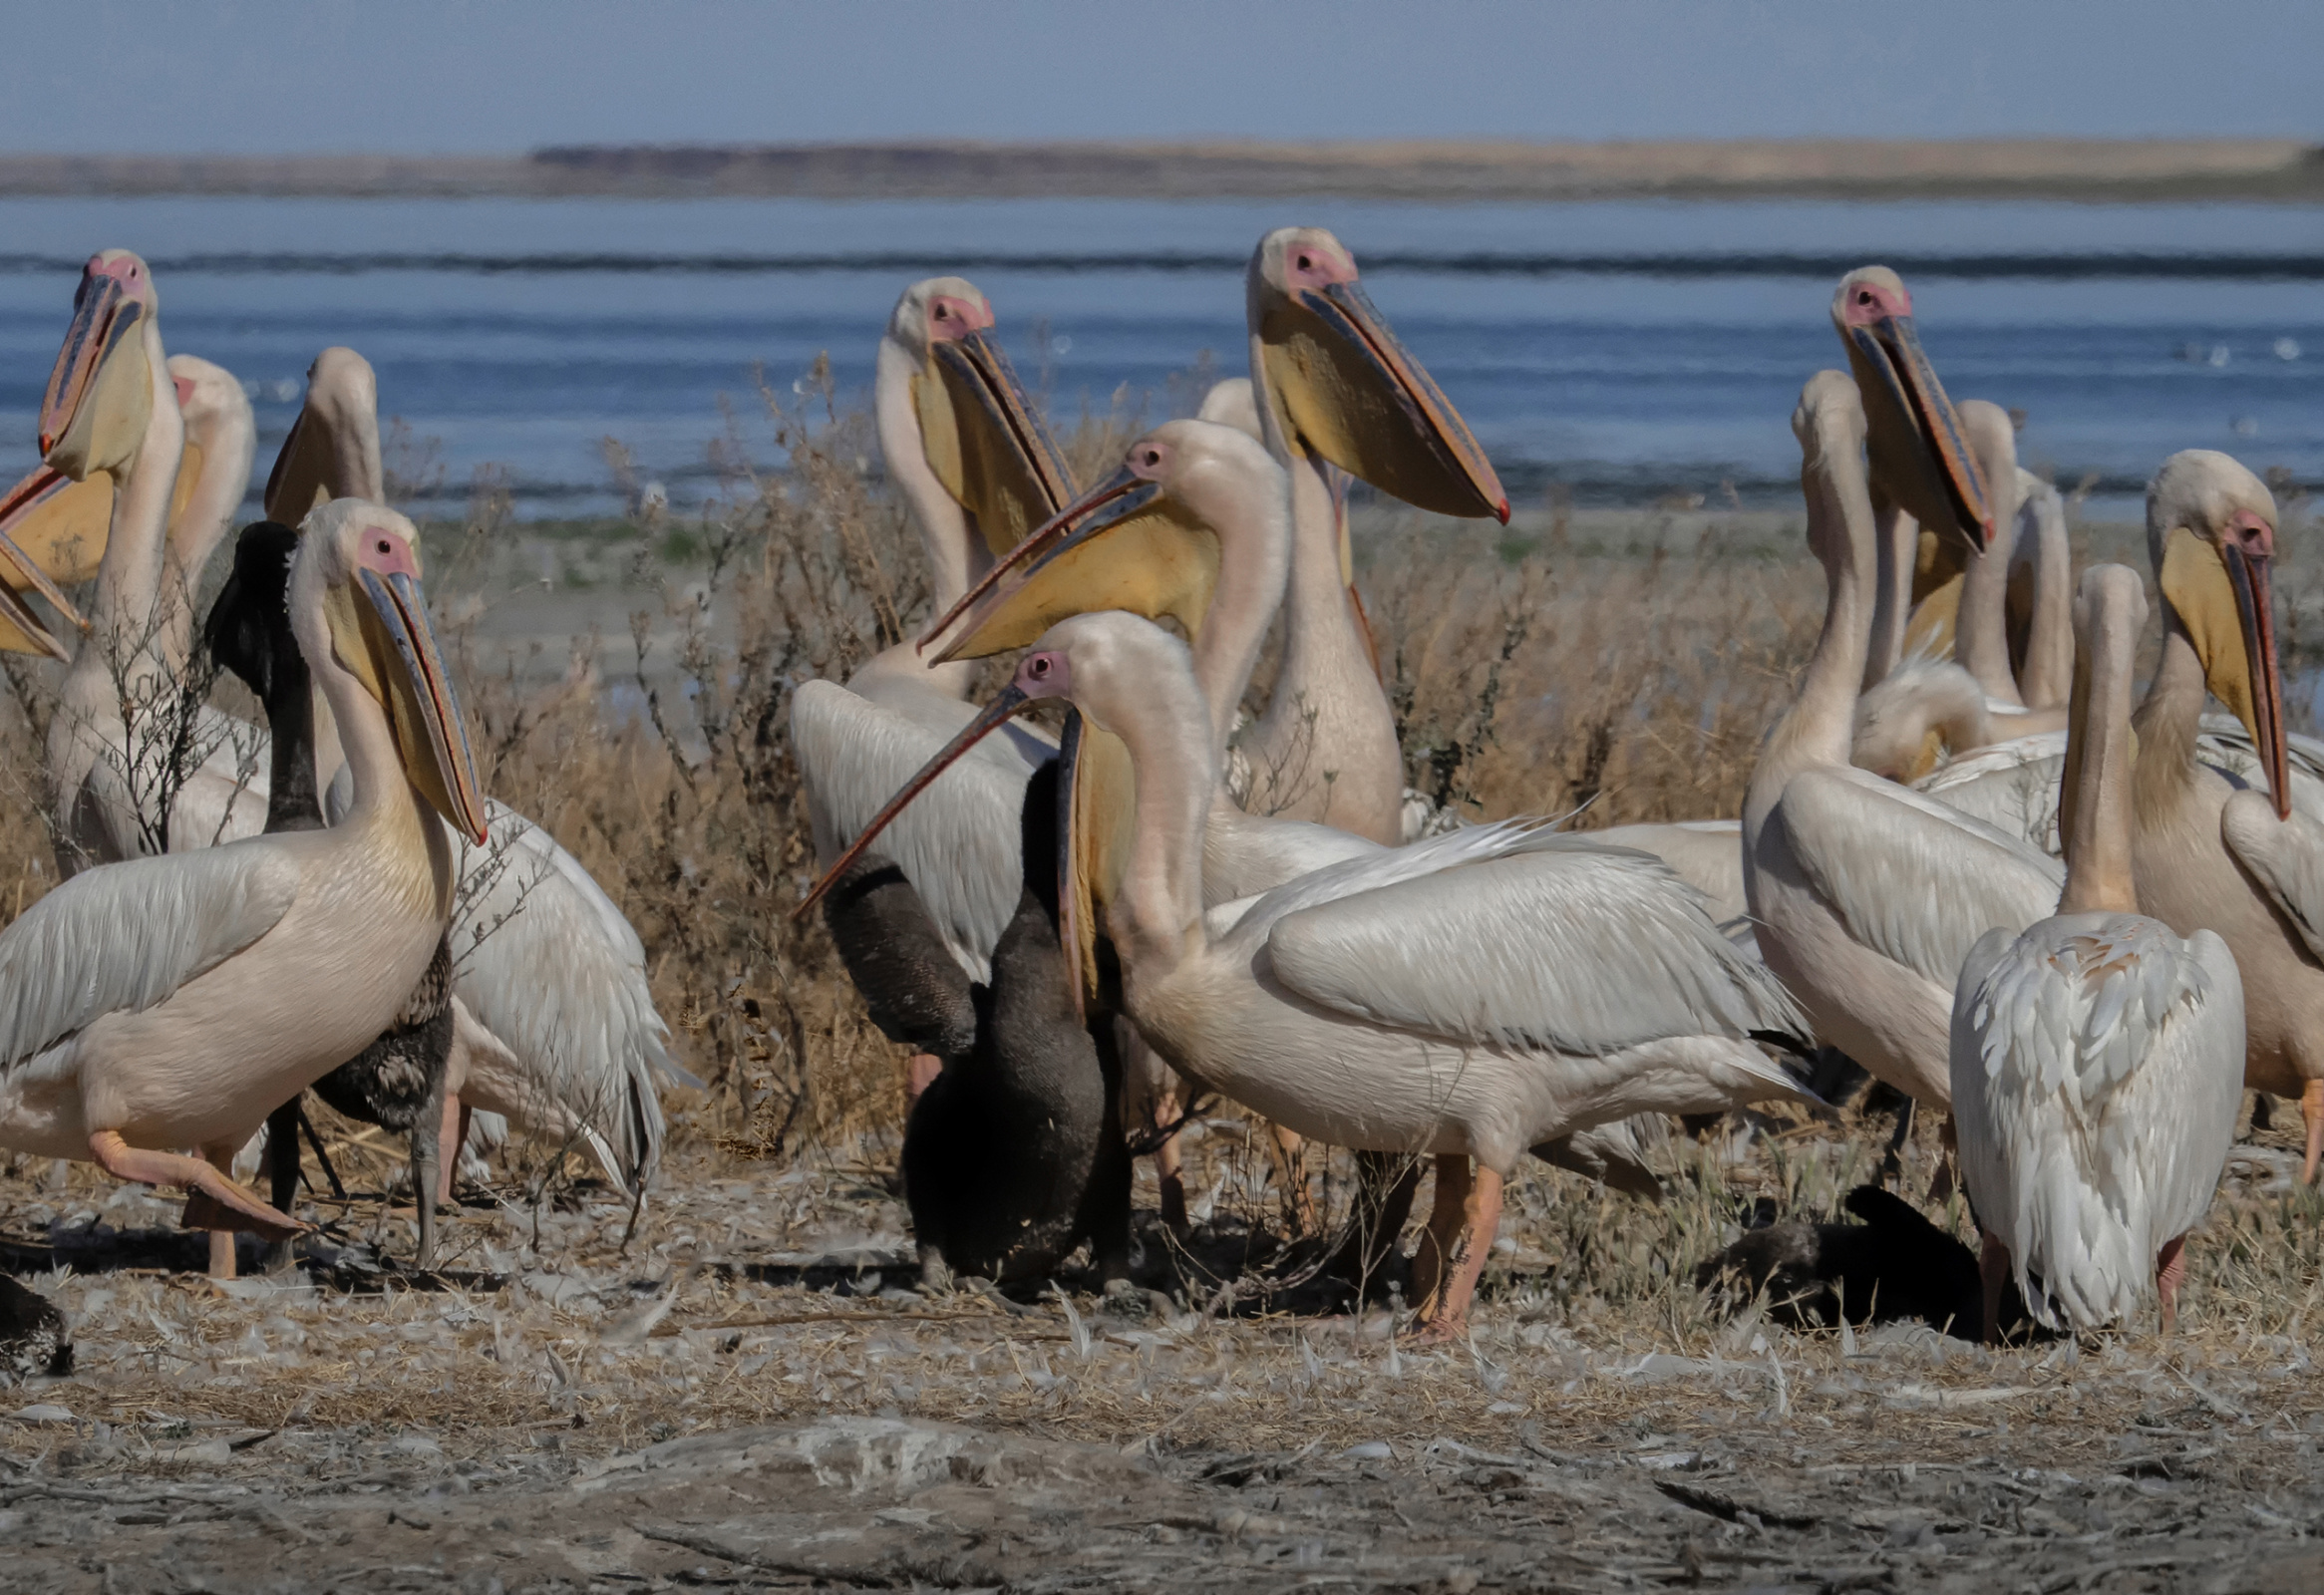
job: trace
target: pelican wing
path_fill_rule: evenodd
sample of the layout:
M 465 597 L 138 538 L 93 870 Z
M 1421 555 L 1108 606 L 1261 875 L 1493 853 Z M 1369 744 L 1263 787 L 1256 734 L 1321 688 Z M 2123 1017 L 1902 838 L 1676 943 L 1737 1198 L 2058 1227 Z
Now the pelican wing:
M 1034 761 L 995 736 L 952 766 L 880 834 L 878 849 L 904 872 L 939 928 L 952 955 L 978 982 L 990 979 L 989 956 L 1018 903 L 1022 882 L 1020 810 Z M 807 794 L 819 856 L 830 860 L 849 843 L 886 803 L 974 715 L 971 706 L 926 692 L 927 712 L 907 713 L 831 683 L 810 680 L 796 689 L 792 707 L 792 737 Z M 928 723 L 947 709 L 954 716 L 948 728 Z
M 1380 844 L 1346 831 L 1309 821 L 1246 814 L 1223 798 L 1213 804 L 1203 838 L 1203 887 L 1206 905 L 1213 906 L 1262 893 L 1332 864 L 1382 851 Z
M 1341 865 L 1270 895 L 1245 916 L 1238 931 L 1271 919 L 1265 941 L 1275 978 L 1296 995 L 1344 1013 L 1468 1045 L 1499 1045 L 1599 1056 L 1664 1038 L 1710 1034 L 1740 1039 L 1759 1032 L 1807 1033 L 1807 1023 L 1776 981 L 1723 938 L 1697 893 L 1653 856 L 1543 829 L 1479 827 Z
M 1787 784 L 1777 816 L 1811 885 L 1835 909 L 1852 939 L 1949 990 L 1954 988 L 1963 960 L 1981 935 L 1997 926 L 2015 933 L 2053 913 L 2063 886 L 2064 868 L 2029 844 L 1937 800 L 1855 770 L 1806 771 Z
M 297 896 L 302 874 L 294 860 L 275 846 L 237 846 L 131 860 L 83 871 L 51 891 L 0 933 L 0 1070 L 15 1067 L 113 1012 L 139 1012 L 164 1001 L 184 985 L 252 945 L 279 922 Z
M 2243 1024 L 2241 984 L 2226 945 L 2208 931 L 2183 942 L 2158 921 L 2133 914 L 2085 914 L 2048 919 L 2019 936 L 1998 929 L 1981 939 L 1964 963 L 1952 1017 L 1950 1063 L 1963 1177 L 1980 1218 L 2007 1246 L 2030 1309 L 2045 1323 L 2092 1329 L 2135 1310 L 2146 1294 L 2159 1246 L 2192 1227 L 2207 1206 L 2226 1156 L 2241 1099 Z
M 2059 730 L 2015 738 L 1967 753 L 1914 784 L 1911 789 L 2053 855 L 2063 851 L 2056 812 L 2065 760 L 2066 734 Z
M 2203 764 L 2228 779 L 2232 785 L 2268 793 L 2269 783 L 2247 729 L 2231 714 L 2212 712 L 2202 715 L 2197 742 L 2197 757 Z M 2292 806 L 2296 812 L 2324 821 L 2324 742 L 2296 734 L 2287 736 L 2287 763 Z
M 2278 819 L 2262 789 L 2231 794 L 2221 812 L 2221 835 L 2227 847 L 2290 922 L 2312 956 L 2324 962 L 2324 824 L 2297 806 L 2288 818 Z
M 505 1092 L 491 1105 L 526 1126 L 555 1135 L 571 1124 L 585 1127 L 596 1146 L 612 1148 L 614 1171 L 633 1191 L 652 1178 L 665 1128 L 657 1092 L 662 1083 L 697 1084 L 667 1055 L 667 1032 L 647 984 L 642 943 L 625 918 L 581 865 L 539 825 L 497 802 L 492 802 L 488 845 L 463 847 L 461 901 L 451 929 L 456 994 L 476 1020 L 510 1053 L 525 1085 L 522 1093 Z

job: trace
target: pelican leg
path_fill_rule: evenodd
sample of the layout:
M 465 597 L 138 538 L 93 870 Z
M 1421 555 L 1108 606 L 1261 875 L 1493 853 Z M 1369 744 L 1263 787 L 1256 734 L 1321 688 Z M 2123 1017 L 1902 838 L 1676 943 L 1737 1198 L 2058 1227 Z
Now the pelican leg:
M 2161 1333 L 2166 1337 L 2175 1330 L 2175 1298 L 2185 1272 L 2183 1249 L 2185 1236 L 2181 1235 L 2168 1241 L 2160 1248 L 2158 1258 L 2157 1282 L 2160 1308 Z
M 2000 1306 L 2010 1267 L 2010 1253 L 1989 1230 L 1981 1235 L 1980 1269 L 1983 1300 L 1982 1342 L 1991 1345 L 2000 1343 Z
M 423 1272 L 435 1267 L 437 1211 L 440 1176 L 442 1111 L 435 1105 L 425 1105 L 411 1130 L 410 1172 L 418 1233 L 415 1267 Z
M 920 1053 L 912 1056 L 907 1065 L 907 1108 L 916 1101 L 942 1072 L 943 1060 L 933 1054 Z
M 238 1274 L 237 1237 L 233 1227 L 229 1223 L 223 1227 L 204 1225 L 208 1230 L 208 1276 L 214 1279 L 229 1280 Z M 233 1146 L 213 1144 L 202 1147 L 203 1160 L 223 1177 L 229 1177 L 234 1153 Z M 198 1207 L 213 1207 L 198 1191 L 188 1195 L 186 1212 L 189 1219 Z M 203 1212 L 203 1218 L 223 1217 L 225 1215 Z
M 240 1220 L 240 1227 L 269 1239 L 306 1232 L 310 1227 L 262 1202 L 200 1158 L 177 1153 L 131 1148 L 117 1130 L 96 1130 L 90 1137 L 92 1159 L 117 1178 L 133 1182 L 181 1187 L 214 1203 L 221 1220 L 229 1215 Z
M 2301 1107 L 2306 1128 L 2306 1141 L 2302 1181 L 2312 1184 L 2317 1180 L 2320 1161 L 2324 1161 L 2324 1077 L 2307 1081 L 2302 1092 Z
M 1355 1154 L 1357 1179 L 1350 1234 L 1340 1249 L 1326 1264 L 1324 1271 L 1357 1287 L 1359 1294 L 1380 1274 L 1408 1220 L 1420 1177 L 1420 1159 L 1410 1154 L 1358 1150 Z
M 1283 1214 L 1288 1238 L 1296 1240 L 1314 1234 L 1319 1227 L 1319 1219 L 1306 1176 L 1305 1141 L 1297 1133 L 1269 1121 L 1266 1151 L 1282 1194 Z
M 1482 1163 L 1472 1170 L 1467 1157 L 1439 1157 L 1437 1197 L 1424 1252 L 1436 1251 L 1433 1288 L 1421 1304 L 1422 1341 L 1434 1344 L 1456 1342 L 1467 1335 L 1470 1305 L 1495 1232 L 1502 1202 L 1502 1175 Z M 1458 1171 L 1448 1180 L 1448 1164 Z
M 441 1117 L 438 1143 L 440 1168 L 437 1190 L 438 1202 L 449 1204 L 452 1200 L 456 1173 L 465 1148 L 472 1112 L 460 1100 L 457 1094 L 448 1089 Z

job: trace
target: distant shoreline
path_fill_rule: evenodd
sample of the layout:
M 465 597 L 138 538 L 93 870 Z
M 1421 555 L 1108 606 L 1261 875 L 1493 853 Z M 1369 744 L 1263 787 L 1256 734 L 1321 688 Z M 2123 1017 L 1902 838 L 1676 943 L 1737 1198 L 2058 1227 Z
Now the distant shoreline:
M 2023 198 L 2094 202 L 2200 200 L 2324 202 L 2324 148 L 2296 141 L 1799 141 L 1585 144 L 1408 142 L 1323 144 L 1009 144 L 949 143 L 689 147 L 600 146 L 547 149 L 510 157 L 0 155 L 0 197 L 213 195 L 297 197 L 960 198 L 1088 197 L 1172 199 L 1334 197 L 1423 202 L 1559 201 L 1615 198 L 1768 199 Z

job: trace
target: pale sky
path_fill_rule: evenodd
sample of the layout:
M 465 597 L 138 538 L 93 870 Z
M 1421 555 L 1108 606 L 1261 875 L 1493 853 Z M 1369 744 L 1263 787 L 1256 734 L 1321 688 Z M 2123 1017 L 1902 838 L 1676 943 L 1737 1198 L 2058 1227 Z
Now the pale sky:
M 741 0 L 19 0 L 0 57 L 0 152 L 510 152 L 553 143 L 814 141 L 950 137 L 994 139 L 1487 137 L 1581 139 L 1755 136 L 2324 136 L 2324 0 L 1592 0 L 1568 5 L 1440 0 L 1174 0 L 1021 3 Z

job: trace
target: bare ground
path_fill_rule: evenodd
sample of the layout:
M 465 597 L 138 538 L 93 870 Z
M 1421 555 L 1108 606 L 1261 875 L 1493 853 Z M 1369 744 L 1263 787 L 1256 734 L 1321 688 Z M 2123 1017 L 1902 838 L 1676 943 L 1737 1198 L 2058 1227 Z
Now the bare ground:
M 1188 1149 L 1201 1225 L 1192 1255 L 1144 1229 L 1143 1304 L 1086 1295 L 918 1295 L 883 1145 L 812 1152 L 785 1168 L 697 1144 L 680 1155 L 625 1250 L 626 1209 L 588 1183 L 477 1192 L 450 1226 L 459 1257 L 436 1279 L 402 1276 L 411 1216 L 359 1190 L 293 1274 L 212 1287 L 166 1198 L 33 1164 L 0 1181 L 5 1261 L 74 1317 L 78 1371 L 17 1393 L 0 1428 L 0 1519 L 13 1555 L 0 1587 L 29 1590 L 619 1590 L 681 1587 L 1358 1588 L 2312 1589 L 2324 1568 L 2324 1384 L 2308 1356 L 2321 1204 L 2285 1185 L 2282 1131 L 2247 1141 L 2195 1250 L 2182 1330 L 1989 1351 L 1915 1324 L 1817 1334 L 1714 1313 L 1689 1283 L 1694 1263 L 1730 1238 L 1745 1202 L 1816 1213 L 1855 1176 L 1879 1123 L 1802 1123 L 1677 1150 L 1671 1200 L 1639 1204 L 1546 1170 L 1520 1180 L 1472 1346 L 1423 1352 L 1392 1336 L 1397 1299 L 1355 1315 L 1320 1311 L 1298 1292 L 1228 1304 L 1222 1281 L 1292 1277 L 1268 1234 L 1276 1202 L 1240 1119 L 1211 1117 Z M 1926 1188 L 1930 1146 L 1908 1156 L 1902 1187 Z

